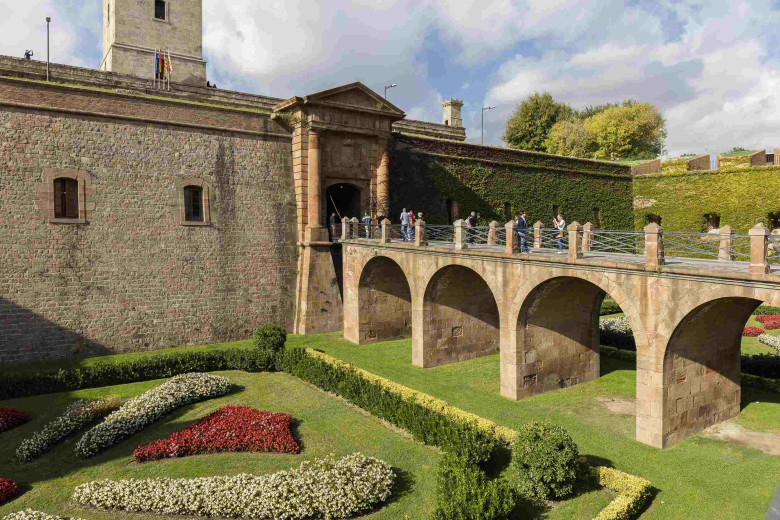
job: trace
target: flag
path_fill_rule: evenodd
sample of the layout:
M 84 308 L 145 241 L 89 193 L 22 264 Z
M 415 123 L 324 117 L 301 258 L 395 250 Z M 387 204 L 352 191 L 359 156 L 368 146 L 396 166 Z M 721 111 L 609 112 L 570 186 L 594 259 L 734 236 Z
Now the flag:
M 173 70 L 172 65 L 172 61 L 170 53 L 170 51 L 168 51 L 168 70 L 169 74 L 172 74 Z
M 155 78 L 159 78 L 159 71 L 160 73 L 159 66 L 159 57 L 158 52 L 159 51 L 155 50 Z

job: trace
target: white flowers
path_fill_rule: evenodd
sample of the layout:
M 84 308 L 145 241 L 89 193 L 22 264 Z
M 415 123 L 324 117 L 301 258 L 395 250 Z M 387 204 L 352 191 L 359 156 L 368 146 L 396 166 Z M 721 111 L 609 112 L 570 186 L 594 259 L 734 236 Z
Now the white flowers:
M 44 426 L 42 430 L 35 432 L 33 436 L 23 441 L 16 451 L 16 456 L 19 461 L 30 462 L 38 458 L 55 444 L 74 432 L 86 427 L 96 420 L 105 416 L 120 406 L 120 398 L 115 395 L 99 401 L 79 400 L 69 406 L 64 413 Z
M 230 477 L 213 477 L 189 479 L 105 480 L 87 483 L 76 488 L 72 499 L 79 504 L 103 509 L 153 513 L 164 515 L 193 515 L 218 517 L 287 520 L 314 518 L 340 519 L 369 511 L 389 497 L 395 476 L 390 466 L 383 461 L 355 453 L 337 460 L 332 456 L 301 464 L 300 468 L 262 476 L 243 474 Z
M 630 335 L 632 332 L 631 326 L 627 317 L 617 317 L 615 318 L 609 318 L 601 319 L 599 325 L 601 331 L 621 334 Z
M 199 373 L 178 375 L 163 384 L 128 401 L 118 410 L 110 414 L 104 421 L 85 433 L 76 446 L 75 451 L 78 456 L 86 458 L 91 457 L 107 449 L 123 439 L 137 432 L 180 407 L 191 403 L 227 394 L 231 387 L 230 383 L 225 377 Z
M 62 517 L 50 515 L 42 512 L 29 509 L 10 514 L 4 517 L 3 520 L 81 520 L 79 519 Z
M 778 355 L 780 355 L 780 336 L 774 336 L 767 334 L 762 334 L 758 336 L 758 341 L 763 344 L 775 350 Z

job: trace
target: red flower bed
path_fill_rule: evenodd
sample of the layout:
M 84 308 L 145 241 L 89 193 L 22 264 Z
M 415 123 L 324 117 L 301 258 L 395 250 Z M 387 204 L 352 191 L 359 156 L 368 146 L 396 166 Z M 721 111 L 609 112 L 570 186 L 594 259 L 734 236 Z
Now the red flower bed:
M 15 482 L 9 479 L 4 478 L 0 478 L 0 506 L 18 494 L 19 490 Z
M 757 316 L 756 319 L 763 324 L 765 328 L 769 330 L 780 329 L 780 315 L 766 315 L 764 316 Z
M 134 461 L 141 462 L 208 453 L 229 452 L 265 452 L 298 453 L 300 449 L 293 437 L 290 428 L 292 416 L 288 414 L 266 412 L 247 407 L 229 405 L 222 408 L 182 430 L 173 433 L 165 439 L 157 440 L 145 446 L 138 447 L 133 454 Z
M 763 329 L 756 327 L 749 326 L 744 328 L 743 332 L 743 336 L 746 337 L 757 337 L 760 335 L 766 333 Z
M 4 432 L 29 421 L 30 417 L 25 413 L 19 409 L 7 407 L 0 407 L 0 433 Z

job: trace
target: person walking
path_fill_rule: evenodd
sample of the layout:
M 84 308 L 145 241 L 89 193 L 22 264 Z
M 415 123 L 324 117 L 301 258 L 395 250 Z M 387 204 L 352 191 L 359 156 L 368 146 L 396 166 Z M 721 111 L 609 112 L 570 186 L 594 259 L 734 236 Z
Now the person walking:
M 558 214 L 554 221 L 554 227 L 558 232 L 555 237 L 557 241 L 559 252 L 558 250 L 558 254 L 563 254 L 563 242 L 565 231 L 566 224 L 564 219 L 562 215 Z
M 414 241 L 415 227 L 415 215 L 413 210 L 409 210 L 409 241 Z
M 365 238 L 372 238 L 370 233 L 371 229 L 371 218 L 370 214 L 366 212 L 363 217 L 362 221 L 365 227 Z
M 474 234 L 475 230 L 472 228 L 476 227 L 477 219 L 477 214 L 472 211 L 470 215 L 466 220 L 467 230 L 467 243 L 474 243 Z
M 402 239 L 405 243 L 408 241 L 409 225 L 410 221 L 409 214 L 404 207 L 400 216 L 401 226 Z
M 526 214 L 525 210 L 521 210 L 517 217 L 516 231 L 518 235 L 521 253 L 528 253 L 529 251 L 527 245 L 527 225 Z

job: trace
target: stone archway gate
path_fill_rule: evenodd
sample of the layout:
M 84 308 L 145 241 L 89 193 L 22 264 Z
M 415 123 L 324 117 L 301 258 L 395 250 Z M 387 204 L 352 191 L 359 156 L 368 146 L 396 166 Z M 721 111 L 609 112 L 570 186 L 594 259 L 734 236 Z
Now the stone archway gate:
M 546 250 L 538 229 L 530 254 L 519 254 L 512 222 L 505 230 L 492 226 L 480 244 L 479 231 L 467 232 L 458 221 L 447 240 L 427 243 L 435 231 L 418 223 L 414 242 L 390 241 L 387 237 L 400 235 L 385 221 L 380 240 L 344 239 L 344 338 L 360 344 L 407 336 L 411 325 L 414 366 L 428 367 L 492 353 L 484 349 L 484 338 L 493 338 L 500 352 L 501 395 L 513 399 L 598 378 L 598 316 L 601 302 L 607 294 L 619 304 L 631 324 L 637 345 L 636 390 L 636 439 L 655 447 L 665 447 L 699 430 L 739 414 L 741 399 L 739 373 L 741 333 L 745 323 L 758 304 L 780 305 L 780 271 L 767 263 L 766 229 L 758 225 L 745 240 L 753 247 L 753 263 L 717 260 L 663 261 L 663 230 L 651 223 L 636 254 L 594 252 L 598 232 L 575 223 L 568 228 L 568 246 L 563 255 Z M 481 303 L 468 308 L 470 290 Z

